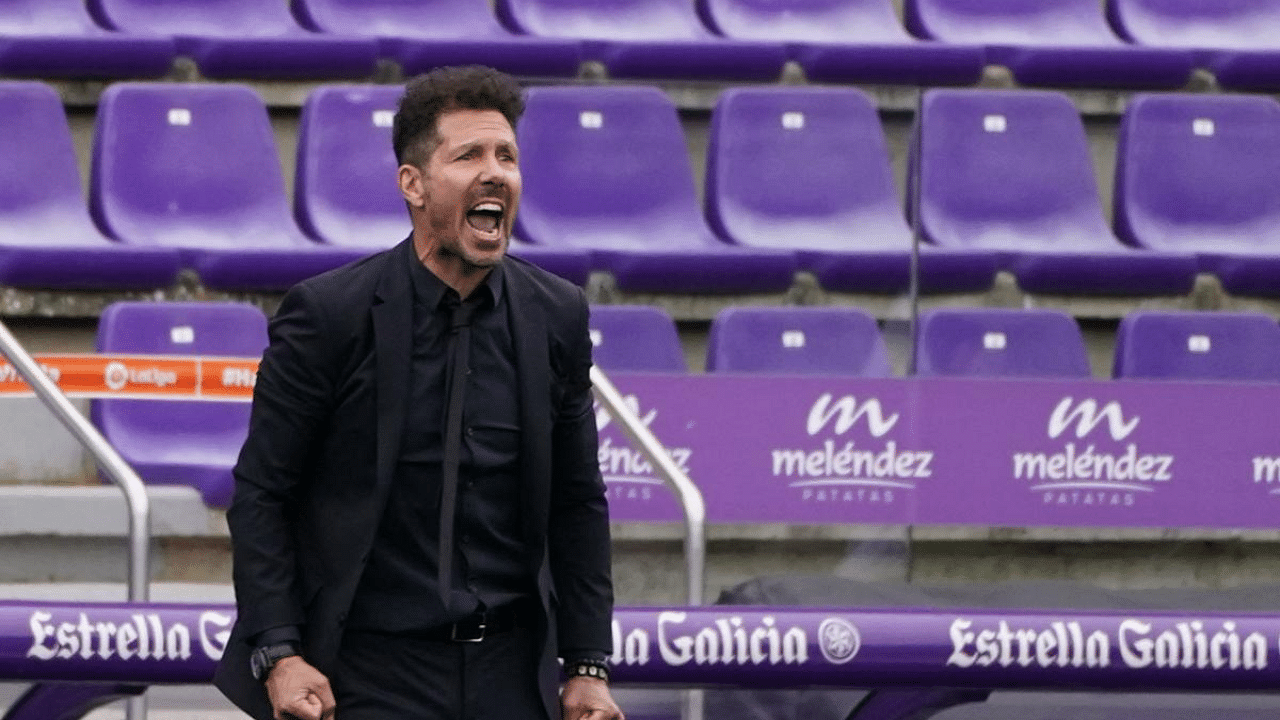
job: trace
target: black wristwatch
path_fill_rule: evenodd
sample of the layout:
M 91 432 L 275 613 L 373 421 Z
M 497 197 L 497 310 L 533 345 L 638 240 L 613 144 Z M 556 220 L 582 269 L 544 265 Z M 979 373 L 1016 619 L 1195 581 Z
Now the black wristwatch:
M 607 662 L 603 660 L 587 659 L 579 659 L 565 664 L 565 670 L 566 676 L 570 678 L 575 677 L 591 677 L 603 680 L 607 683 L 609 680 L 609 667 Z
M 259 681 L 265 681 L 273 667 L 281 660 L 288 657 L 300 655 L 300 650 L 296 643 L 286 642 L 263 646 L 255 649 L 250 656 L 250 669 L 253 677 Z

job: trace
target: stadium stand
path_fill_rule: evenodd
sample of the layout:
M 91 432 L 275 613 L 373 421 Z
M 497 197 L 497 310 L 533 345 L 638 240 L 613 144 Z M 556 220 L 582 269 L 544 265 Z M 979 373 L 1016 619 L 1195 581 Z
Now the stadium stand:
M 1193 0 L 1108 0 L 1107 9 L 1112 25 L 1121 36 L 1132 42 L 1145 46 L 1189 49 L 1195 53 L 1198 64 L 1212 71 L 1220 88 L 1240 90 L 1280 90 L 1280 5 L 1272 0 L 1239 0 L 1230 3 Z
M 845 375 L 863 377 L 890 377 L 893 373 L 886 346 L 874 318 L 854 307 L 738 307 L 721 310 L 711 323 L 707 355 L 707 371 L 712 372 L 728 372 Z
M 906 224 L 881 123 L 869 97 L 854 88 L 748 88 L 723 91 L 713 112 L 708 144 L 704 200 L 707 220 L 721 236 L 741 246 L 795 250 L 802 269 L 810 270 L 826 290 L 871 293 L 902 293 L 910 287 L 912 231 Z M 998 269 L 999 256 L 985 250 L 947 249 L 925 246 L 920 257 L 920 287 L 927 292 L 982 292 L 991 287 Z
M 1215 274 L 1226 291 L 1239 296 L 1280 296 L 1280 198 L 1274 192 L 1280 177 L 1280 103 L 1269 97 L 1233 95 L 1149 94 L 1133 97 L 1120 123 L 1114 189 L 1115 228 L 1122 240 L 1155 251 L 1196 253 L 1203 271 Z
M 922 313 L 917 328 L 916 374 L 920 376 L 988 377 L 1089 378 L 1091 373 L 1084 341 L 1079 327 L 1072 317 L 1060 311 L 983 308 L 941 308 Z
M 609 271 L 620 288 L 631 291 L 715 294 L 785 291 L 791 284 L 797 264 L 792 251 L 735 247 L 719 240 L 707 225 L 699 209 L 686 142 L 673 102 L 655 87 L 587 87 L 530 88 L 526 112 L 518 126 L 524 189 L 515 232 L 529 241 L 555 247 L 573 247 L 590 250 L 594 267 Z
M 406 75 L 424 72 L 438 66 L 482 63 L 515 75 L 572 77 L 578 74 L 581 53 L 579 43 L 571 40 L 513 35 L 498 23 L 487 3 L 470 0 L 424 0 L 410 4 L 399 0 L 292 0 L 291 7 L 304 27 L 326 33 L 377 38 L 381 55 L 396 61 Z
M 583 59 L 602 63 L 612 78 L 658 78 L 766 81 L 779 79 L 786 57 L 786 50 L 783 44 L 729 40 L 712 34 L 700 21 L 690 0 L 496 0 L 495 6 L 500 19 L 517 32 L 542 37 L 583 40 Z
M 240 289 L 281 290 L 304 278 L 367 255 L 370 249 L 323 246 L 306 239 L 291 217 L 276 148 L 265 106 L 252 89 L 239 85 L 143 83 L 117 83 L 103 93 L 98 112 L 91 178 L 90 208 L 100 227 L 115 239 L 134 245 L 178 248 L 185 266 L 194 269 L 205 287 Z
M 593 350 L 593 362 L 605 371 L 644 371 L 685 373 L 688 369 L 674 320 L 663 309 L 646 305 L 592 305 L 590 312 L 589 328 Z
M 148 484 L 186 484 L 198 489 L 207 505 L 224 509 L 231 501 L 233 486 L 231 471 L 248 431 L 249 405 L 243 402 L 173 401 L 105 399 L 92 402 L 90 417 L 108 441 Z M 97 341 L 97 352 L 247 357 L 260 357 L 267 344 L 267 319 L 258 308 L 241 303 L 128 302 L 109 305 L 101 315 Z
M 1133 311 L 1122 319 L 1117 332 L 1113 375 L 1117 378 L 1204 380 L 1280 381 L 1280 326 L 1274 318 L 1262 313 Z
M 973 85 L 980 79 L 984 66 L 983 48 L 979 46 L 921 41 L 905 32 L 889 0 L 801 0 L 784 4 L 754 0 L 698 0 L 699 13 L 708 27 L 731 39 L 786 43 L 791 57 L 798 61 L 810 82 L 852 82 L 921 85 Z
M 1191 53 L 1182 49 L 1138 47 L 1124 43 L 1109 27 L 1098 0 L 931 0 L 903 0 L 906 27 L 917 36 L 954 43 L 978 43 L 985 46 L 987 62 L 1006 66 L 1021 85 L 1068 87 L 1179 88 L 1189 81 L 1194 63 Z
M 294 211 L 299 225 L 311 238 L 337 247 L 384 249 L 407 237 L 410 228 L 406 207 L 395 183 L 397 167 L 391 141 L 391 124 L 402 87 L 369 85 L 325 85 L 311 92 L 306 101 L 300 117 L 294 188 Z M 586 283 L 590 269 L 589 255 L 581 249 L 540 247 L 513 238 L 510 249 L 511 253 L 582 286 Z
M 350 79 L 371 77 L 377 68 L 378 45 L 373 39 L 308 32 L 298 25 L 284 2 L 262 2 L 258 0 L 88 0 L 90 11 L 99 22 L 111 29 L 143 36 L 173 37 L 179 54 L 193 59 L 201 74 L 207 78 L 304 79 Z
M 920 223 L 925 237 L 944 247 L 978 248 L 1008 253 L 1008 266 L 1025 292 L 1071 295 L 1187 295 L 1194 285 L 1197 268 L 1195 257 L 1186 253 L 1134 249 L 1121 244 L 1106 223 L 1083 124 L 1071 100 L 1059 93 L 1031 90 L 934 90 L 924 93 L 920 143 L 921 190 Z
M 165 37 L 145 37 L 108 31 L 97 25 L 89 14 L 83 0 L 11 0 L 0 4 L 0 75 L 14 77 L 57 78 L 66 77 L 87 78 L 142 78 L 163 76 L 170 70 L 176 51 L 173 40 Z
M 61 99 L 51 87 L 39 82 L 11 81 L 0 85 L 0 182 L 0 284 L 26 288 L 94 289 L 159 288 L 174 284 L 179 270 L 179 255 L 172 249 L 129 246 L 107 240 L 94 226 L 87 209 L 70 128 Z

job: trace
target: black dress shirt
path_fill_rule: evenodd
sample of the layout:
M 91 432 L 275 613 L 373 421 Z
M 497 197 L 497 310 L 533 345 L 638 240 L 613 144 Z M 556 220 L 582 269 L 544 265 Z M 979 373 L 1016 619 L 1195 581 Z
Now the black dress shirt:
M 450 314 L 459 300 L 457 293 L 415 260 L 412 273 L 414 291 L 411 399 L 387 507 L 348 618 L 348 628 L 380 632 L 399 632 L 430 628 L 452 622 L 482 607 L 496 607 L 534 596 L 534 585 L 521 528 L 518 482 L 520 437 L 517 375 L 501 265 L 496 266 L 466 302 L 474 305 L 467 384 L 463 404 L 463 426 L 455 534 L 455 555 L 449 607 L 442 606 L 437 585 L 439 516 L 448 380 L 458 369 L 450 367 Z

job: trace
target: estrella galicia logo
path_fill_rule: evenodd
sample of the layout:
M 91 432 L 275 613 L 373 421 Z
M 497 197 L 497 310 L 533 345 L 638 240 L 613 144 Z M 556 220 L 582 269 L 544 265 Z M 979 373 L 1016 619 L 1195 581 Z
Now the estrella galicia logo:
M 844 664 L 853 659 L 859 651 L 861 642 L 858 630 L 853 624 L 841 618 L 829 617 L 822 622 L 819 627 L 818 637 L 820 650 L 824 658 L 832 664 Z

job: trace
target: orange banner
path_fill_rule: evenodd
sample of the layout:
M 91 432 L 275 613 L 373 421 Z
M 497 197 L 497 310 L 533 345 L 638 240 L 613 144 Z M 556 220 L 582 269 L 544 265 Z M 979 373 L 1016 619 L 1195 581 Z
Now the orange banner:
M 251 399 L 259 361 L 254 358 L 201 357 L 133 355 L 38 354 L 33 357 L 43 370 L 66 395 L 77 397 L 132 398 L 147 399 L 246 401 Z M 0 365 L 0 397 L 29 395 L 33 392 L 11 363 L 5 362 Z

